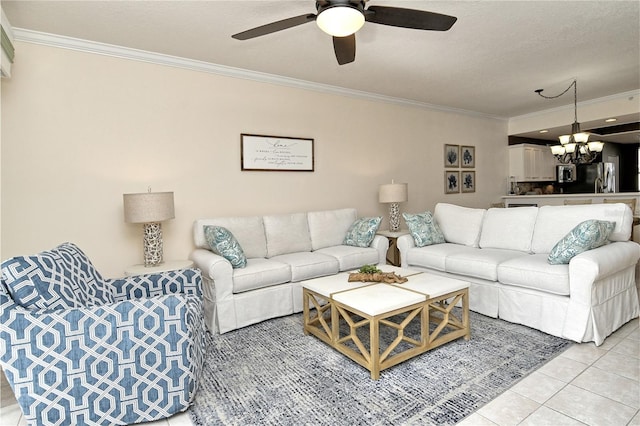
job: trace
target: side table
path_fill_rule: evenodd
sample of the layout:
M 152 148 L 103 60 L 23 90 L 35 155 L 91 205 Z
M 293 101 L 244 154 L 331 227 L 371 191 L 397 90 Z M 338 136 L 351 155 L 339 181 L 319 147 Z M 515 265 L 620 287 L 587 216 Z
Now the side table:
M 182 269 L 186 269 L 194 267 L 194 263 L 190 260 L 174 260 L 172 261 L 165 261 L 156 266 L 147 267 L 143 264 L 138 264 L 130 266 L 125 269 L 125 275 L 128 276 L 150 274 L 170 271 Z
M 387 252 L 386 259 L 388 264 L 395 266 L 401 266 L 401 262 L 400 255 L 399 251 L 397 247 L 397 238 L 403 235 L 411 233 L 405 229 L 401 229 L 398 231 L 378 231 L 377 234 L 387 237 L 389 241 L 389 248 Z

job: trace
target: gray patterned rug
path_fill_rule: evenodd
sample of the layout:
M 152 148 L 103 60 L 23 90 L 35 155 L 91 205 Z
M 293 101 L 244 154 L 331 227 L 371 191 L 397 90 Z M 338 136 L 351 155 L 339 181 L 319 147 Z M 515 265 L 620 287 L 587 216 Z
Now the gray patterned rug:
M 472 337 L 469 342 L 459 339 L 381 372 L 380 380 L 371 380 L 368 371 L 312 336 L 303 335 L 301 314 L 271 320 L 221 335 L 208 336 L 208 352 L 196 400 L 189 412 L 195 425 L 409 425 L 446 425 L 455 424 L 566 349 L 572 343 L 526 327 L 487 317 L 471 312 Z

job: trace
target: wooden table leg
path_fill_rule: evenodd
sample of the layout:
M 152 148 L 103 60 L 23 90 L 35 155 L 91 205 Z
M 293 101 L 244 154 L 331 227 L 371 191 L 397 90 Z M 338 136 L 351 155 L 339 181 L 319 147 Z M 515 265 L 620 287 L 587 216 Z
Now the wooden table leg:
M 371 320 L 369 324 L 370 330 L 370 365 L 371 379 L 378 380 L 380 376 L 380 356 L 379 325 L 378 318 L 374 316 Z

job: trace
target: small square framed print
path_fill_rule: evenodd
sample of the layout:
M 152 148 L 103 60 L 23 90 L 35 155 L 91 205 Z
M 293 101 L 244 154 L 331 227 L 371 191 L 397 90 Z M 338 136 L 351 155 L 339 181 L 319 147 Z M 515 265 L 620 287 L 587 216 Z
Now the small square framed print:
M 454 145 L 444 144 L 444 164 L 445 168 L 455 168 L 459 167 L 460 163 L 459 145 Z
M 445 188 L 445 194 L 451 194 L 460 192 L 460 171 L 445 171 L 445 180 L 444 184 Z
M 461 168 L 475 168 L 475 146 L 461 146 L 461 155 L 460 153 L 461 161 Z
M 461 181 L 460 183 L 462 193 L 468 193 L 475 192 L 476 182 L 475 171 L 462 171 L 461 174 Z

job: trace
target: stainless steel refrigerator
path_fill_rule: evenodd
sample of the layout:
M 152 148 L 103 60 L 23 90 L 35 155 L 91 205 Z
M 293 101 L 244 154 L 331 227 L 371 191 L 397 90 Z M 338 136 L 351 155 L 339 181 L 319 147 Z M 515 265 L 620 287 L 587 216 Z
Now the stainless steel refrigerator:
M 615 168 L 614 163 L 595 163 L 593 164 L 580 164 L 576 166 L 576 180 L 571 186 L 571 193 L 612 193 L 616 192 L 616 186 Z

